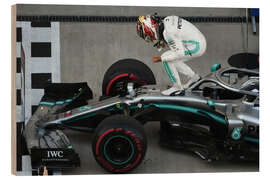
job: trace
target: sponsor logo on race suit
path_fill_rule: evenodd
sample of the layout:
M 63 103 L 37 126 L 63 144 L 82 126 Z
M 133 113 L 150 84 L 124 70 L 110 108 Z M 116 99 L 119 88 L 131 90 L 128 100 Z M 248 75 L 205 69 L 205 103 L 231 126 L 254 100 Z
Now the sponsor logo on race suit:
M 173 49 L 177 51 L 178 50 L 180 49 L 178 48 L 177 48 L 174 40 L 173 40 L 169 37 L 168 36 L 167 42 L 169 46 Z

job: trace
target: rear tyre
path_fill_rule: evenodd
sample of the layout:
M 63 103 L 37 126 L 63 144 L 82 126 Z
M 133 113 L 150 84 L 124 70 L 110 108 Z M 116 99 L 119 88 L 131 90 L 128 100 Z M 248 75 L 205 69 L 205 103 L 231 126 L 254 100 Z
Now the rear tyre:
M 118 61 L 109 67 L 109 68 L 106 72 L 103 79 L 102 90 L 103 95 L 109 96 L 124 95 L 126 92 L 126 87 L 128 82 L 134 82 L 134 88 L 144 85 L 156 84 L 156 81 L 153 73 L 149 67 L 140 61 L 133 59 L 124 59 Z
M 100 123 L 96 129 L 93 140 L 92 144 L 92 148 L 94 156 L 97 162 L 106 170 L 112 173 L 125 173 L 130 171 L 137 167 L 142 161 L 145 155 L 147 146 L 147 142 L 145 133 L 142 125 L 135 119 L 128 116 L 120 115 L 115 115 L 105 119 Z

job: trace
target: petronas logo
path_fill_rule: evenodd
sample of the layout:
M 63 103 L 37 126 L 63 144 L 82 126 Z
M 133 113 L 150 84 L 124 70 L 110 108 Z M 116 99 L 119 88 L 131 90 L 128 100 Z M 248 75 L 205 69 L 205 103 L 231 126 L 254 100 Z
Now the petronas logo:
M 234 140 L 237 140 L 241 138 L 241 133 L 242 127 L 237 127 L 239 128 L 234 128 L 234 129 L 231 136 Z

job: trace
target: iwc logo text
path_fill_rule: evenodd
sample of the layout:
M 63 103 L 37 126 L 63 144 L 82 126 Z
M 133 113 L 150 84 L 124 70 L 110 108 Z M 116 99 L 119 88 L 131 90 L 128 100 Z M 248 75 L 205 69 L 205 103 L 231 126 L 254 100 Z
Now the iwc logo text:
M 63 151 L 48 151 L 47 153 L 47 157 L 50 158 L 63 158 Z

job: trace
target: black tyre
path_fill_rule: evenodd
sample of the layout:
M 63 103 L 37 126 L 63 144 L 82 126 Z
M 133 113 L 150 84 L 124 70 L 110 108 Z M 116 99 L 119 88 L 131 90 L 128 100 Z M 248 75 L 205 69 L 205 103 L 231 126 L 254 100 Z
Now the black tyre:
M 258 54 L 250 53 L 239 53 L 231 56 L 228 60 L 228 64 L 232 66 L 232 67 L 241 68 L 251 69 L 255 69 L 259 68 L 259 56 Z
M 112 173 L 125 173 L 130 171 L 138 166 L 142 161 L 145 155 L 147 147 L 147 142 L 145 133 L 142 125 L 137 120 L 127 116 L 121 115 L 114 115 L 103 120 L 98 126 L 95 131 L 94 138 L 92 143 L 93 153 L 96 160 L 104 169 Z
M 118 61 L 110 66 L 108 70 L 106 72 L 103 79 L 102 90 L 103 95 L 110 96 L 120 95 L 126 93 L 126 86 L 128 82 L 134 82 L 134 88 L 144 85 L 156 84 L 156 81 L 153 73 L 149 67 L 140 61 L 133 59 L 124 59 Z

